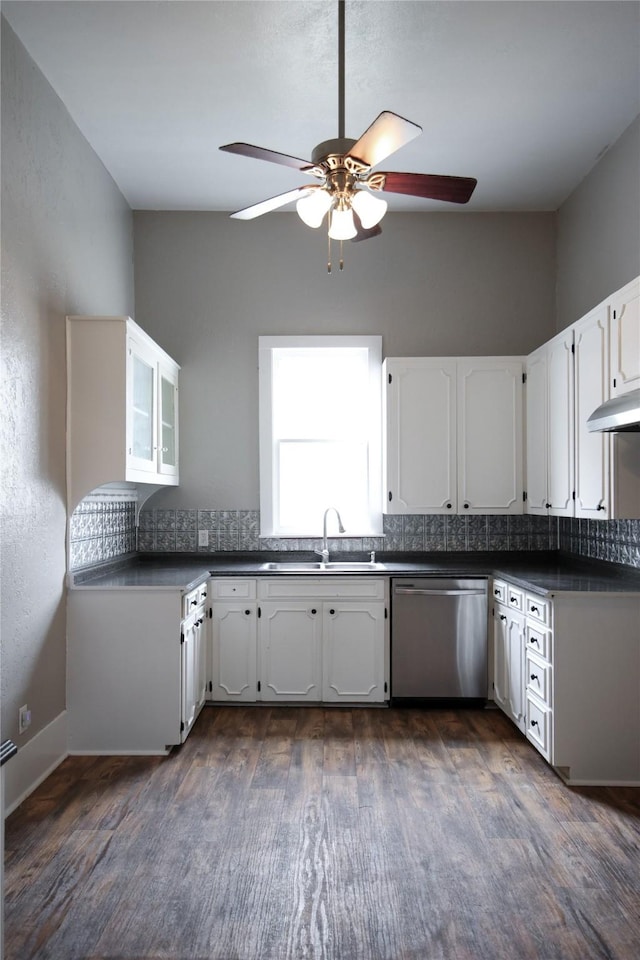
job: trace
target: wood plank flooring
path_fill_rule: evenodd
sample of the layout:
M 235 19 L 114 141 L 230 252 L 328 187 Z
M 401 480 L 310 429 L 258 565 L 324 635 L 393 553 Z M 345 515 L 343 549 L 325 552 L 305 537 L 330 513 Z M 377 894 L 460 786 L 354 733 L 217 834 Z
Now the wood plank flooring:
M 640 788 L 567 788 L 499 711 L 205 707 L 186 744 L 166 758 L 68 758 L 6 822 L 6 960 L 504 960 L 637 960 L 640 956 Z

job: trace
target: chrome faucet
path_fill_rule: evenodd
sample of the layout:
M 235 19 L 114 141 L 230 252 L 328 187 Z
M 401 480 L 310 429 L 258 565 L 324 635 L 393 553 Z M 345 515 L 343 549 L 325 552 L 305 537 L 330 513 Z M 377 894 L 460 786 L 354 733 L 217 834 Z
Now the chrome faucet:
M 345 533 L 345 529 L 343 526 L 340 515 L 337 509 L 333 507 L 330 507 L 325 510 L 323 520 L 323 532 L 322 549 L 315 549 L 315 553 L 321 556 L 323 563 L 329 563 L 329 554 L 327 536 L 327 517 L 330 512 L 334 510 L 338 521 L 339 529 L 339 533 Z

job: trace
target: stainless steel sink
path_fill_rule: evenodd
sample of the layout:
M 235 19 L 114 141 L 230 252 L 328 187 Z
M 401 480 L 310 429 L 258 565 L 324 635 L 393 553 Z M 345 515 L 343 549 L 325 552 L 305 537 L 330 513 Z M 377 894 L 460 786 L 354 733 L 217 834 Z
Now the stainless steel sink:
M 270 562 L 262 564 L 262 569 L 282 572 L 291 571 L 302 572 L 307 571 L 312 572 L 355 571 L 353 572 L 363 571 L 385 570 L 384 564 L 376 562 L 344 561 L 338 561 L 325 563 L 312 561 L 303 562 L 297 561 Z

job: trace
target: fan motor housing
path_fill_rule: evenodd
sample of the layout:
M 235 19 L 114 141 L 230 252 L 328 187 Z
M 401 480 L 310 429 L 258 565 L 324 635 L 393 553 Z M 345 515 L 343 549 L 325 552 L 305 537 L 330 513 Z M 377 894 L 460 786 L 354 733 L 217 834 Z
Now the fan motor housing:
M 344 157 L 357 141 L 350 138 L 335 138 L 323 142 L 317 145 L 313 150 L 311 158 L 313 164 L 326 164 L 330 169 L 334 169 L 338 166 L 342 166 Z

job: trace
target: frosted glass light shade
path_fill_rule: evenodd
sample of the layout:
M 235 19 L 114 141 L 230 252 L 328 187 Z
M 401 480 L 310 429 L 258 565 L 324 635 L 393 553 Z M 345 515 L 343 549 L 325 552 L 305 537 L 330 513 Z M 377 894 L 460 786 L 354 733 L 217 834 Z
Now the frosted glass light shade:
M 317 188 L 310 194 L 298 200 L 296 204 L 296 208 L 299 216 L 306 225 L 313 228 L 317 228 L 321 225 L 322 221 L 332 202 L 331 196 L 325 189 Z
M 344 210 L 334 209 L 331 214 L 331 224 L 329 230 L 329 238 L 336 240 L 346 240 L 351 239 L 356 236 L 357 232 L 355 225 L 352 210 L 349 208 Z
M 387 202 L 380 198 L 373 196 L 367 189 L 360 189 L 355 194 L 352 201 L 352 206 L 358 215 L 363 227 L 368 229 L 378 224 L 385 214 L 387 207 Z

